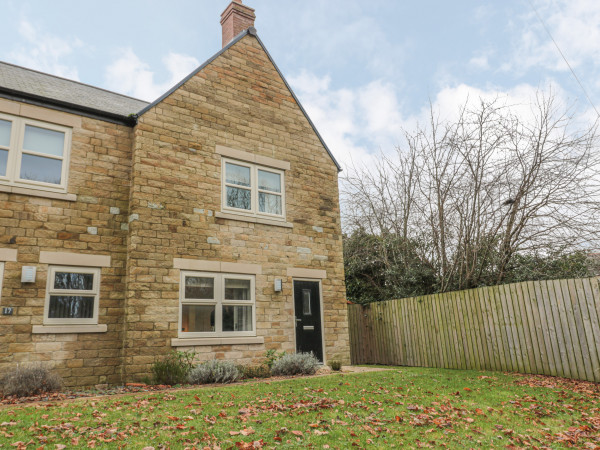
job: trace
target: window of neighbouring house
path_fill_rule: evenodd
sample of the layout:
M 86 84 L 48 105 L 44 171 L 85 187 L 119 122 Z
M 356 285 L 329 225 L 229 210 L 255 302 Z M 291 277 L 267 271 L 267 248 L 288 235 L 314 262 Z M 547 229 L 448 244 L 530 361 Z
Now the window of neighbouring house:
M 70 128 L 0 113 L 0 183 L 28 188 L 62 192 L 66 191 L 68 160 L 71 138 L 71 132 Z
M 284 172 L 277 169 L 264 167 L 250 163 L 227 159 L 223 158 L 223 164 L 222 168 L 223 178 L 222 201 L 223 211 L 277 219 L 284 219 L 285 213 Z
M 181 273 L 180 308 L 180 337 L 249 336 L 255 336 L 255 277 L 251 275 L 225 274 L 206 273 L 185 271 Z
M 65 267 L 59 266 L 49 266 L 48 271 L 47 291 L 44 316 L 44 324 L 98 324 L 98 312 L 100 277 L 100 268 Z

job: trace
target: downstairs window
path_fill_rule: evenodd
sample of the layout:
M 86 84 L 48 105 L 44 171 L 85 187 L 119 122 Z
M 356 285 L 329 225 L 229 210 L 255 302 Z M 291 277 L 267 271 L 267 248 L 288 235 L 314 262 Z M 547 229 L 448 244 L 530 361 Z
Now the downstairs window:
M 180 337 L 255 336 L 255 277 L 251 275 L 194 272 L 182 271 L 181 276 L 180 303 Z
M 44 316 L 44 324 L 98 324 L 98 306 L 100 279 L 100 268 L 89 268 L 54 266 L 48 266 L 48 280 Z

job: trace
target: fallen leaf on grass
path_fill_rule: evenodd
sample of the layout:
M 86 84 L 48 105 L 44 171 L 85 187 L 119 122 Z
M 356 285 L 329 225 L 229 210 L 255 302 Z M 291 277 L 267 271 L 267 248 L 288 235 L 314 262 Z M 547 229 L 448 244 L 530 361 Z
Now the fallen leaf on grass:
M 364 429 L 372 435 L 377 436 L 378 436 L 377 432 L 371 427 L 368 425 L 363 425 L 363 429 Z
M 235 443 L 236 447 L 237 447 L 242 450 L 248 450 L 259 449 L 263 448 L 264 443 L 262 439 L 261 440 L 245 443 L 247 442 L 237 442 Z

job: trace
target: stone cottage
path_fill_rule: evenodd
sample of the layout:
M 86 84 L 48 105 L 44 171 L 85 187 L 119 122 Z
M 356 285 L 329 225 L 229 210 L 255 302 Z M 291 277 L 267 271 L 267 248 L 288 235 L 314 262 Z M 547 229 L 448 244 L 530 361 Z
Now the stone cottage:
M 219 358 L 244 363 L 258 362 L 268 349 L 314 352 L 323 362 L 335 358 L 348 363 L 349 351 L 338 193 L 339 166 L 259 38 L 254 26 L 254 10 L 235 0 L 222 12 L 223 49 L 152 104 L 91 86 L 0 62 L 0 375 L 20 363 L 40 361 L 56 369 L 68 385 L 115 384 L 144 378 L 155 359 L 175 349 L 196 351 L 200 360 Z

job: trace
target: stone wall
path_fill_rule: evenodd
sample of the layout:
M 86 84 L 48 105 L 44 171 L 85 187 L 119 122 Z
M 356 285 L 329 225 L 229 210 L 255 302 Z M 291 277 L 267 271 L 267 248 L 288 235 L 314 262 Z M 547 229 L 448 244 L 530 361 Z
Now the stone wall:
M 179 270 L 174 268 L 173 259 L 177 258 L 259 264 L 263 273 L 256 276 L 257 335 L 264 337 L 264 343 L 192 347 L 202 359 L 227 358 L 247 363 L 260 360 L 267 349 L 295 351 L 292 279 L 286 275 L 288 266 L 325 270 L 327 275 L 322 281 L 324 312 L 325 357 L 349 361 L 348 337 L 338 196 L 337 169 L 256 38 L 247 35 L 156 106 L 141 116 L 135 131 L 130 206 L 134 220 L 130 222 L 125 364 L 128 378 L 143 378 L 155 357 L 171 350 L 171 339 L 177 337 L 179 306 Z M 294 224 L 292 228 L 218 218 L 221 207 L 221 156 L 215 152 L 218 145 L 290 162 L 290 168 L 285 175 L 287 222 Z M 275 293 L 272 286 L 276 277 L 284 280 L 282 293 Z
M 73 128 L 68 191 L 77 195 L 77 201 L 72 201 L 0 192 L 0 249 L 17 249 L 17 262 L 6 261 L 0 306 L 14 307 L 13 316 L 0 316 L 0 375 L 18 364 L 40 362 L 55 368 L 68 385 L 89 385 L 99 383 L 119 383 L 121 379 L 121 356 L 125 285 L 126 252 L 128 201 L 131 158 L 131 128 L 29 106 L 36 111 L 36 118 L 65 117 L 76 124 Z M 40 263 L 40 251 L 65 252 L 111 256 L 111 265 L 102 269 L 99 305 L 99 324 L 107 324 L 107 331 L 103 333 L 53 334 L 32 334 L 32 327 L 43 323 L 48 264 Z M 36 283 L 21 284 L 21 267 L 25 265 L 37 266 Z M 0 110 L 12 112 L 16 103 L 1 99 Z
M 325 358 L 350 362 L 336 166 L 255 37 L 247 35 L 157 105 L 142 115 L 134 129 L 93 119 L 76 117 L 73 133 L 68 190 L 78 198 L 74 201 L 0 192 L 0 249 L 18 249 L 17 262 L 6 262 L 0 306 L 14 307 L 13 316 L 0 316 L 0 374 L 20 363 L 41 361 L 57 369 L 68 385 L 114 384 L 148 377 L 151 363 L 174 348 L 196 350 L 199 359 L 226 358 L 242 363 L 258 362 L 268 349 L 295 351 L 292 279 L 286 272 L 291 267 L 326 271 L 322 282 Z M 178 335 L 180 269 L 175 268 L 174 258 L 260 265 L 261 271 L 256 277 L 256 322 L 258 343 L 171 346 Z M 40 251 L 109 255 L 112 263 L 101 271 L 99 323 L 108 325 L 106 333 L 32 333 L 33 327 L 42 325 L 48 265 L 40 262 Z M 285 173 L 286 222 L 292 227 L 217 217 L 221 210 L 221 156 L 215 151 L 218 145 L 290 163 Z M 36 265 L 38 272 L 35 284 L 22 284 L 20 278 L 22 265 Z M 283 279 L 283 292 L 276 293 L 273 286 L 275 278 Z M 14 102 L 0 100 L 0 110 L 14 108 Z M 72 116 L 38 108 L 39 112 Z

